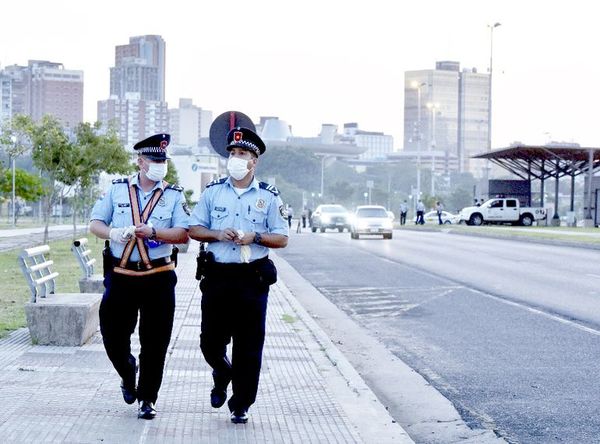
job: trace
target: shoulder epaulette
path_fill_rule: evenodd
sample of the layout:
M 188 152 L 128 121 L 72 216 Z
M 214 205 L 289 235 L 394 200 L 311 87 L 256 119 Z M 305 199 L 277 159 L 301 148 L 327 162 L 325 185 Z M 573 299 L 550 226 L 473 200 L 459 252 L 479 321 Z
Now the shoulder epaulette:
M 175 184 L 170 184 L 166 186 L 165 189 L 172 189 L 181 192 L 184 190 L 182 186 Z
M 128 183 L 128 178 L 126 177 L 122 178 L 120 178 L 112 180 L 113 185 L 114 184 L 121 183 Z
M 270 192 L 276 196 L 277 196 L 280 194 L 278 189 L 273 185 L 271 185 L 265 182 L 259 182 L 259 188 L 264 189 Z
M 212 181 L 206 185 L 206 188 L 208 188 L 212 186 L 225 183 L 227 179 L 227 177 L 223 177 L 225 178 L 217 179 L 216 179 Z

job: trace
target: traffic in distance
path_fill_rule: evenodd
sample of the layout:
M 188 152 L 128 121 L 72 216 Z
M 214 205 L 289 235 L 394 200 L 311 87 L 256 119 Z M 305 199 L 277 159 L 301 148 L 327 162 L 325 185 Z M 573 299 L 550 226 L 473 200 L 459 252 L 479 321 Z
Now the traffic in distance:
M 362 236 L 378 235 L 386 239 L 391 239 L 393 234 L 394 213 L 380 205 L 360 205 L 352 212 L 339 204 L 323 204 L 318 206 L 308 219 L 312 233 L 319 231 L 323 233 L 328 229 L 340 232 L 347 230 L 351 235 L 351 239 L 358 239 Z M 477 226 L 485 224 L 507 224 L 529 226 L 546 218 L 546 209 L 539 207 L 528 207 L 522 206 L 517 198 L 498 197 L 487 200 L 479 205 L 464 207 L 458 215 L 442 209 L 440 216 L 435 209 L 424 214 L 424 222 L 430 224 L 450 224 L 464 224 Z

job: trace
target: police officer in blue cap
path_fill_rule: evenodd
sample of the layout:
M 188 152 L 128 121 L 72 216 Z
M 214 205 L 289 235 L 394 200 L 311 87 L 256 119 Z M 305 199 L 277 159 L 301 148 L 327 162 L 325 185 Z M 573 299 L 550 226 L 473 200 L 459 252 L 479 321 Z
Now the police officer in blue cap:
M 212 407 L 219 408 L 226 402 L 228 385 L 232 382 L 232 395 L 228 402 L 232 422 L 238 424 L 248 422 L 248 409 L 255 402 L 258 386 L 265 332 L 267 302 L 269 286 L 276 281 L 276 268 L 268 256 L 269 248 L 281 248 L 287 245 L 289 232 L 283 203 L 276 188 L 255 178 L 255 169 L 266 148 L 260 137 L 248 128 L 234 126 L 223 139 L 223 145 L 213 143 L 213 148 L 223 156 L 228 156 L 227 168 L 229 176 L 208 184 L 190 218 L 190 237 L 208 244 L 207 250 L 215 259 L 209 263 L 200 285 L 202 296 L 201 349 L 206 360 L 213 369 L 214 386 L 210 398 Z M 227 358 L 226 347 L 232 341 L 232 359 Z
M 91 216 L 90 231 L 100 238 L 110 240 L 109 264 L 105 261 L 105 290 L 100 308 L 100 326 L 107 355 L 121 378 L 121 392 L 126 403 L 133 404 L 136 399 L 140 401 L 138 418 L 153 419 L 156 414 L 155 405 L 162 380 L 165 358 L 171 335 L 175 305 L 175 285 L 177 280 L 172 259 L 172 244 L 187 242 L 189 213 L 181 187 L 164 182 L 167 171 L 167 149 L 170 139 L 169 134 L 157 134 L 138 143 L 134 147 L 138 155 L 137 162 L 139 173 L 131 177 L 114 180 L 108 191 L 94 206 Z M 137 363 L 131 352 L 130 338 L 136 326 L 139 312 L 139 333 L 140 348 L 139 361 L 139 379 L 136 386 Z

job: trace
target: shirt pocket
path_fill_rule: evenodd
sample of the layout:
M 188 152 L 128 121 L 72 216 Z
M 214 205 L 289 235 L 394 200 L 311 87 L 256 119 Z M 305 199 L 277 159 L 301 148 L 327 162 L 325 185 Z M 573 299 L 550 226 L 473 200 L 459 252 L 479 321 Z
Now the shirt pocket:
M 248 230 L 257 231 L 256 228 L 264 228 L 265 226 L 266 213 L 258 210 L 252 210 L 247 213 L 244 217 L 246 228 Z M 265 230 L 261 230 L 261 232 Z
M 116 202 L 113 206 L 112 226 L 119 227 L 123 227 L 127 226 L 132 225 L 132 221 L 131 208 L 129 203 L 120 203 Z
M 171 224 L 172 218 L 172 213 L 171 209 L 164 206 L 157 206 L 153 211 L 150 217 L 150 221 L 151 221 L 154 227 L 170 228 L 173 225 Z
M 229 211 L 225 210 L 226 211 L 220 211 L 212 210 L 210 214 L 211 220 L 211 229 L 220 229 L 225 226 L 225 222 L 227 219 L 229 215 Z

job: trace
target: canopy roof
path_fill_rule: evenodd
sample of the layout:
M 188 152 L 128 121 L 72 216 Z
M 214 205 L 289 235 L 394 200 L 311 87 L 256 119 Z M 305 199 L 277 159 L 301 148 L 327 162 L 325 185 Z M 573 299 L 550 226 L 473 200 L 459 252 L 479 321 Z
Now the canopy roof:
M 524 179 L 536 178 L 542 180 L 552 177 L 575 176 L 587 172 L 591 152 L 593 156 L 593 170 L 595 171 L 600 168 L 600 148 L 586 147 L 575 147 L 567 145 L 551 144 L 549 145 L 517 145 L 480 154 L 472 157 L 478 159 L 487 159 Z

